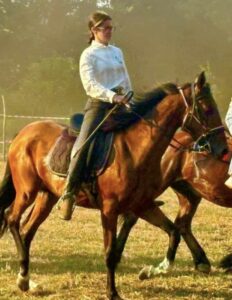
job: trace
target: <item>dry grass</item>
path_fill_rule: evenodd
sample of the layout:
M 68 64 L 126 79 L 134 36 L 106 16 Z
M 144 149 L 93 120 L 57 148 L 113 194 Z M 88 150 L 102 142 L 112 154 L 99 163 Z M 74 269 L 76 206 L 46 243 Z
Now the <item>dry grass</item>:
M 55 209 L 48 219 L 40 228 L 32 244 L 31 253 L 31 278 L 42 286 L 35 294 L 18 292 L 15 282 L 18 271 L 18 265 L 16 249 L 11 235 L 7 233 L 0 241 L 0 300 L 37 299 L 47 299 L 56 300 L 60 299 L 95 300 L 105 299 L 105 284 L 106 278 L 103 251 L 101 226 L 99 212 L 78 208 L 75 212 L 71 222 L 65 222 L 58 219 L 57 213 Z M 198 274 L 193 268 L 191 256 L 183 241 L 177 253 L 176 266 L 170 274 L 159 276 L 153 279 L 142 282 L 138 280 L 138 273 L 141 267 L 147 264 L 158 264 L 164 257 L 168 242 L 166 234 L 144 222 L 140 221 L 132 232 L 126 248 L 124 256 L 117 272 L 117 283 L 121 294 L 127 299 L 149 300 L 154 299 L 219 299 L 232 299 L 232 286 L 230 274 L 225 274 L 217 268 L 218 261 L 226 254 L 230 253 L 232 241 L 230 224 L 232 219 L 230 210 L 221 208 L 204 201 L 198 211 L 194 223 L 194 232 L 205 249 L 213 266 L 213 272 L 209 275 Z M 166 203 L 163 209 L 173 220 L 178 207 L 173 191 L 169 190 L 159 198 L 164 199 Z

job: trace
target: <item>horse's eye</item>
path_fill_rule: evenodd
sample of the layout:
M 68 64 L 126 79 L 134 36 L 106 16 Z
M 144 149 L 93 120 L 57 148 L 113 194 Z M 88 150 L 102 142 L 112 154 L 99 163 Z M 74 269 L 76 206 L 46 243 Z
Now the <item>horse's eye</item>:
M 213 107 L 208 106 L 203 100 L 199 100 L 199 106 L 200 106 L 202 111 L 203 111 L 206 116 L 208 116 L 212 115 L 214 111 L 213 108 Z

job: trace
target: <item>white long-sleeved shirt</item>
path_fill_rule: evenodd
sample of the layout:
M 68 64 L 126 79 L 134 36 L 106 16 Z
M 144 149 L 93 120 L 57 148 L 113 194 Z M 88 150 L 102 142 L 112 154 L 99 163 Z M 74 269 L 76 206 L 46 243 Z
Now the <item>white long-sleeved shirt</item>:
M 226 114 L 225 121 L 226 124 L 228 128 L 231 135 L 232 135 L 232 99 L 231 102 L 230 102 L 228 110 Z
M 107 46 L 93 40 L 90 46 L 83 51 L 80 58 L 80 75 L 82 83 L 86 92 L 88 96 L 107 102 L 113 102 L 113 97 L 116 93 L 110 90 L 121 85 L 126 93 L 131 90 L 131 84 L 121 49 L 118 48 L 112 45 L 107 45 Z
M 232 100 L 231 98 L 231 102 L 230 102 L 228 110 L 225 117 L 225 122 L 227 126 L 231 136 L 232 134 Z M 228 173 L 231 177 L 232 175 L 232 161 L 231 159 L 228 171 Z

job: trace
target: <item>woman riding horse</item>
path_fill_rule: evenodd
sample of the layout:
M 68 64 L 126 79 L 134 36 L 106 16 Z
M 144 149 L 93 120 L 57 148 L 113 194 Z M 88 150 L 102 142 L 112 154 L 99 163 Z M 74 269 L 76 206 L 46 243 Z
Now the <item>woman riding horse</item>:
M 97 204 L 100 209 L 104 236 L 105 258 L 107 269 L 107 295 L 110 300 L 117 300 L 122 299 L 118 294 L 115 284 L 115 271 L 120 258 L 118 254 L 117 231 L 117 222 L 119 214 L 131 213 L 164 230 L 168 235 L 170 240 L 167 256 L 170 261 L 174 260 L 174 254 L 180 238 L 178 229 L 162 212 L 152 200 L 160 195 L 160 188 L 162 181 L 161 159 L 175 132 L 181 126 L 191 132 L 195 139 L 222 125 L 221 119 L 215 102 L 206 81 L 204 73 L 200 73 L 194 84 L 187 84 L 180 88 L 173 84 L 156 89 L 145 95 L 144 100 L 135 109 L 135 113 L 138 117 L 136 122 L 125 128 L 120 130 L 115 134 L 114 145 L 106 170 L 97 179 L 98 195 Z M 0 236 L 8 225 L 15 241 L 19 256 L 20 266 L 17 282 L 18 287 L 22 290 L 29 290 L 31 281 L 29 276 L 30 248 L 31 242 L 39 226 L 47 217 L 64 190 L 65 180 L 51 172 L 46 162 L 48 154 L 65 127 L 51 121 L 41 121 L 32 123 L 23 128 L 13 140 L 8 152 L 8 167 L 0 191 Z M 77 205 L 93 208 L 92 203 L 89 198 L 89 193 L 82 191 L 75 199 Z M 225 132 L 221 132 L 214 138 L 222 150 L 226 147 Z M 20 225 L 20 221 L 23 213 L 33 202 L 34 206 L 25 223 Z
M 118 48 L 109 44 L 112 34 L 113 27 L 111 17 L 107 14 L 103 12 L 97 11 L 90 16 L 89 22 L 90 38 L 89 42 L 90 46 L 82 53 L 80 60 L 80 74 L 83 85 L 89 98 L 85 108 L 85 114 L 79 135 L 73 147 L 72 156 L 69 168 L 65 190 L 61 198 L 63 202 L 61 206 L 63 213 L 63 219 L 70 220 L 73 210 L 73 206 L 75 202 L 75 195 L 80 189 L 82 181 L 88 149 L 94 135 L 92 133 L 96 127 L 100 124 L 109 108 L 114 104 L 123 104 L 127 103 L 127 99 L 123 96 L 111 90 L 119 85 L 125 94 L 131 90 L 131 86 L 130 81 L 123 56 L 122 51 Z

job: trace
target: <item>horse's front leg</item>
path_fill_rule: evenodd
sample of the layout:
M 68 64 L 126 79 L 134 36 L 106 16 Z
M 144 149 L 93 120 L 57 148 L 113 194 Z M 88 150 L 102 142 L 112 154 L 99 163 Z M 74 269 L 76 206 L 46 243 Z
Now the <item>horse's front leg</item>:
M 119 232 L 117 237 L 116 248 L 116 262 L 119 263 L 121 259 L 124 248 L 130 232 L 135 224 L 137 223 L 138 217 L 131 213 L 127 213 L 129 214 L 124 214 L 121 216 L 122 220 L 122 224 Z
M 109 300 L 122 300 L 122 299 L 118 294 L 115 284 L 115 271 L 117 266 L 116 253 L 116 242 L 117 222 L 117 218 L 118 216 L 114 209 L 113 209 L 109 207 L 104 207 L 101 214 L 104 240 L 105 255 L 105 259 L 107 268 L 107 295 Z
M 158 274 L 162 273 L 166 273 L 169 271 L 173 264 L 178 246 L 180 241 L 180 234 L 177 228 L 164 214 L 158 207 L 154 205 L 151 209 L 139 213 L 138 216 L 153 225 L 162 229 L 168 234 L 169 238 L 169 245 L 167 253 L 165 259 L 155 268 L 153 265 L 145 267 L 140 271 L 139 275 L 139 279 L 144 280 L 152 277 Z
M 180 207 L 176 218 L 174 223 L 175 223 L 186 243 L 191 252 L 194 262 L 196 270 L 201 271 L 199 272 L 209 273 L 211 269 L 211 265 L 203 249 L 197 240 L 194 236 L 192 232 L 191 227 L 192 220 L 196 212 L 198 206 L 201 200 L 201 198 L 194 194 L 189 191 L 188 193 L 182 191 L 181 193 L 176 193 L 178 197 Z

